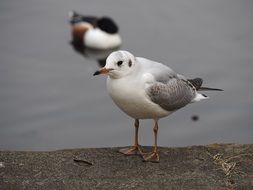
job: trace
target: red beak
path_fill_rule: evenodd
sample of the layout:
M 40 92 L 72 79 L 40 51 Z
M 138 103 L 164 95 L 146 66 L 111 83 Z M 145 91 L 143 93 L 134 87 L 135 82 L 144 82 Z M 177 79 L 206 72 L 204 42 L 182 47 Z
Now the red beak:
M 112 70 L 114 69 L 110 68 L 106 68 L 104 67 L 96 71 L 93 75 L 93 76 L 101 74 L 106 74 Z

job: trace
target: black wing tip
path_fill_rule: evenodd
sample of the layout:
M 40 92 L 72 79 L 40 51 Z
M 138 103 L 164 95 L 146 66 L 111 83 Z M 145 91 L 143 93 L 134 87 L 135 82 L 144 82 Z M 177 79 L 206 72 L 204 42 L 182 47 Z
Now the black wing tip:
M 201 78 L 195 78 L 193 79 L 188 79 L 188 81 L 197 89 L 195 90 L 202 91 L 206 91 L 204 90 L 209 91 L 225 91 L 222 89 L 216 88 L 202 87 L 203 79 Z
M 202 91 L 200 90 L 205 91 L 206 89 L 206 91 L 210 90 L 208 91 L 225 91 L 223 89 L 215 88 L 204 87 L 200 87 L 198 90 Z
M 192 79 L 188 79 L 188 80 L 197 90 L 200 89 L 203 82 L 203 79 L 201 78 L 196 78 Z

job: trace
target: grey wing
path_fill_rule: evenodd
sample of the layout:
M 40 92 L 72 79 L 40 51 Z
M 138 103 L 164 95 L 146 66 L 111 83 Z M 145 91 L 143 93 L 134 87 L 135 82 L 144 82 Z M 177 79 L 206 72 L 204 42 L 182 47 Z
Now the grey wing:
M 194 98 L 196 94 L 196 93 L 195 89 L 188 85 L 187 81 L 186 81 L 176 78 L 171 78 L 167 83 L 157 82 L 147 88 L 146 91 L 151 100 L 152 101 L 160 106 L 164 109 L 168 111 L 174 111 L 189 104 Z
M 141 64 L 142 64 L 142 67 L 145 72 L 145 73 L 149 73 L 152 74 L 156 81 L 160 82 L 165 83 L 171 79 L 173 78 L 177 78 L 178 77 L 176 73 L 169 67 L 158 62 L 153 61 L 145 58 L 137 57 L 136 56 L 136 60 Z

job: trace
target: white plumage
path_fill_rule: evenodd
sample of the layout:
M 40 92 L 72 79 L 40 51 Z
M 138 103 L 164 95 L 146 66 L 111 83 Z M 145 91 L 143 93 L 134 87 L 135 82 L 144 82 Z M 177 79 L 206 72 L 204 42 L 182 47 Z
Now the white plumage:
M 84 36 L 84 41 L 86 46 L 90 48 L 97 49 L 109 49 L 114 48 L 121 45 L 122 42 L 119 34 L 118 33 L 114 34 L 110 34 L 103 31 L 98 28 L 94 28 L 87 31 Z
M 108 74 L 107 81 L 107 89 L 111 97 L 117 106 L 127 114 L 135 119 L 135 126 L 136 130 L 135 135 L 135 142 L 133 147 L 121 150 L 121 152 L 127 155 L 141 154 L 146 161 L 159 161 L 159 156 L 157 150 L 157 142 L 158 120 L 163 117 L 167 116 L 188 104 L 209 98 L 208 97 L 198 92 L 198 90 L 221 90 L 219 89 L 214 89 L 200 86 L 202 85 L 202 79 L 198 78 L 194 79 L 188 79 L 182 75 L 178 74 L 168 67 L 160 63 L 143 58 L 137 57 L 126 51 L 117 51 L 110 54 L 107 58 L 105 67 L 94 73 L 94 75 L 101 74 Z M 154 128 L 155 140 L 153 152 L 146 154 L 143 153 L 138 142 L 138 135 L 139 119 L 153 119 L 155 122 Z

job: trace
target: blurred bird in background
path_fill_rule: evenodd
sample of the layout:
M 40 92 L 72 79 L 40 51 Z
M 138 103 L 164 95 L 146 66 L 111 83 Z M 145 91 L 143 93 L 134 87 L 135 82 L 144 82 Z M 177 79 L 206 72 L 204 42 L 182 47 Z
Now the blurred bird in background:
M 79 45 L 79 47 L 85 47 L 93 49 L 101 50 L 112 49 L 120 46 L 122 42 L 121 38 L 119 34 L 119 28 L 116 24 L 111 18 L 104 16 L 105 17 L 87 16 L 81 15 L 74 11 L 70 11 L 72 12 L 69 12 L 69 20 L 71 27 L 72 37 L 72 41 L 76 46 Z

